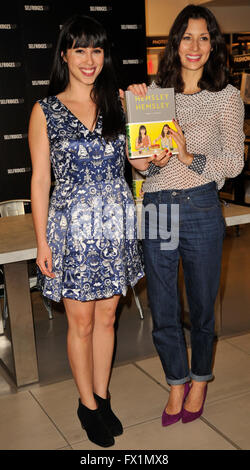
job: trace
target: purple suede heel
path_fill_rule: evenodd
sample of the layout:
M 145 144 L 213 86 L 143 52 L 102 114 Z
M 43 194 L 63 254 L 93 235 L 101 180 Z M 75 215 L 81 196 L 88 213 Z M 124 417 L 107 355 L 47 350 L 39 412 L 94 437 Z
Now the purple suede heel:
M 168 426 L 172 424 L 174 424 L 180 420 L 182 416 L 183 406 L 186 398 L 189 392 L 189 384 L 187 381 L 185 384 L 184 393 L 181 411 L 179 413 L 172 415 L 166 413 L 165 408 L 162 414 L 162 426 Z
M 193 421 L 197 419 L 202 415 L 207 393 L 207 383 L 204 390 L 204 393 L 203 402 L 199 411 L 195 412 L 190 412 L 186 410 L 183 407 L 182 418 L 182 422 L 184 423 L 188 423 Z

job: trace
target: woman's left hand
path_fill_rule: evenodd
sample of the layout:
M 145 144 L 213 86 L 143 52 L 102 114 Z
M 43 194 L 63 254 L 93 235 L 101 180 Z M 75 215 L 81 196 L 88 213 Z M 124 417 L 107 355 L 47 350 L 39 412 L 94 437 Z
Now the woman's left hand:
M 121 100 L 124 100 L 125 96 L 124 90 L 123 89 L 119 89 L 119 96 Z
M 171 128 L 169 130 L 173 139 L 174 139 L 176 143 L 178 148 L 178 152 L 177 156 L 179 160 L 187 166 L 191 164 L 193 160 L 194 156 L 191 154 L 187 152 L 186 145 L 186 140 L 183 133 L 181 128 L 177 122 L 177 121 L 173 119 L 173 122 L 177 130 L 178 131 L 176 131 Z
M 153 155 L 153 156 L 148 158 L 148 163 L 152 162 L 157 166 L 161 168 L 162 168 L 167 165 L 167 164 L 169 160 L 172 156 L 172 153 L 168 151 L 168 149 L 164 150 L 158 154 Z

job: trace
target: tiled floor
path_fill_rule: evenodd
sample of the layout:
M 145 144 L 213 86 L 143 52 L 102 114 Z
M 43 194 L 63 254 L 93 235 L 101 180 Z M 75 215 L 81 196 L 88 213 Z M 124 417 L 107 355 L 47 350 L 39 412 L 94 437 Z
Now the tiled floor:
M 127 449 L 163 449 L 167 450 L 186 449 L 190 450 L 207 449 L 233 450 L 238 449 L 250 449 L 250 334 L 219 341 L 214 369 L 216 380 L 209 385 L 207 400 L 203 416 L 195 422 L 185 425 L 180 422 L 168 428 L 162 428 L 160 419 L 163 408 L 168 396 L 168 387 L 165 382 L 160 362 L 157 356 L 114 367 L 110 386 L 113 408 L 119 416 L 124 426 L 124 435 L 115 438 L 114 450 Z M 86 433 L 81 429 L 76 413 L 78 394 L 72 378 L 59 382 L 43 386 L 36 384 L 16 393 L 6 393 L 0 396 L 0 420 L 1 424 L 0 449 L 66 449 L 87 450 L 100 448 L 87 440 Z
M 160 362 L 153 345 L 151 335 L 152 323 L 148 306 L 145 284 L 139 286 L 140 297 L 144 308 L 145 319 L 141 321 L 131 293 L 122 301 L 118 312 L 117 333 L 117 346 L 110 386 L 113 407 L 125 427 L 123 435 L 115 438 L 114 450 L 127 449 L 145 450 L 208 449 L 233 450 L 238 449 L 250 449 L 250 352 L 249 285 L 248 281 L 250 226 L 247 227 L 238 239 L 231 231 L 228 236 L 225 244 L 222 279 L 224 286 L 223 333 L 216 345 L 214 368 L 215 380 L 209 384 L 207 399 L 203 416 L 195 422 L 185 425 L 180 422 L 164 429 L 161 425 L 161 414 L 168 397 L 169 388 L 166 383 Z M 56 449 L 79 450 L 102 449 L 88 441 L 86 434 L 81 427 L 76 414 L 78 402 L 78 393 L 72 378 L 66 355 L 66 333 L 67 327 L 64 312 L 60 305 L 54 306 L 54 319 L 49 321 L 38 293 L 34 292 L 32 296 L 39 366 L 40 382 L 17 391 L 9 379 L 5 371 L 0 367 L 0 449 Z M 0 353 L 4 348 L 4 337 L 0 337 Z M 186 330 L 187 343 L 189 344 L 189 334 Z

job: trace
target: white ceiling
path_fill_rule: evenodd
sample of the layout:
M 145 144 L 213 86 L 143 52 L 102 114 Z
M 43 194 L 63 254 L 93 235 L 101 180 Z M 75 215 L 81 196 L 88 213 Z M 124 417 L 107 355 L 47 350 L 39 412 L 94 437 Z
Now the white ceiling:
M 223 7 L 224 6 L 235 6 L 233 7 L 242 6 L 250 6 L 250 0 L 211 0 L 213 1 L 208 1 L 200 2 L 198 3 L 202 3 L 202 5 Z M 249 18 L 249 22 L 250 24 L 250 20 Z

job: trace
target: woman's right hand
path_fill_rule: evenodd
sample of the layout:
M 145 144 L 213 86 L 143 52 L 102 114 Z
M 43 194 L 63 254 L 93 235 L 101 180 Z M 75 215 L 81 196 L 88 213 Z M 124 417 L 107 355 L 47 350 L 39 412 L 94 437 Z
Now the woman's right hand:
M 148 86 L 144 83 L 140 84 L 133 84 L 128 87 L 127 90 L 132 92 L 134 95 L 141 96 L 145 96 L 147 92 Z
M 36 263 L 40 269 L 42 274 L 51 278 L 55 278 L 55 273 L 52 272 L 52 251 L 46 241 L 43 245 L 38 246 Z

